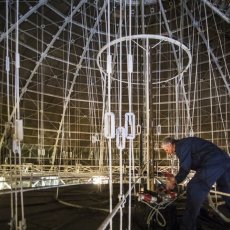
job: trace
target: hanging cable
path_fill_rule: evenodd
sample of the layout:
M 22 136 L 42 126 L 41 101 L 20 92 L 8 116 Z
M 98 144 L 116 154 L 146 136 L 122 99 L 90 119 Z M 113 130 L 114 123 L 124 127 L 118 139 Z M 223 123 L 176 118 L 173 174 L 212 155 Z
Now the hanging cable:
M 44 70 L 42 62 L 40 67 L 41 69 L 41 74 L 40 72 L 41 77 L 40 86 L 41 93 L 40 108 L 40 143 L 39 141 L 40 149 L 40 156 L 42 166 L 44 163 L 44 157 L 45 153 L 44 144 Z M 42 21 L 41 30 L 42 28 L 41 37 L 41 53 L 43 53 L 44 47 L 44 30 L 43 19 L 42 17 Z M 42 7 L 42 13 L 44 10 L 43 9 Z
M 107 50 L 107 70 L 108 84 L 107 88 L 108 94 L 108 117 L 110 117 L 111 118 L 109 124 L 110 122 L 109 126 L 112 128 L 109 130 L 113 131 L 114 129 L 113 120 L 113 116 L 111 112 L 111 83 L 112 63 L 112 59 L 111 55 L 110 46 L 109 47 Z M 110 208 L 110 214 L 112 211 L 112 198 L 113 194 L 112 175 L 112 145 L 111 140 L 113 137 L 113 135 L 109 135 L 108 138 L 108 147 L 109 167 L 109 192 Z M 107 42 L 109 45 L 110 41 L 110 1 L 108 0 L 107 5 L 107 14 L 105 12 L 105 16 L 106 14 L 107 16 Z M 110 221 L 110 229 L 112 230 L 112 218 Z
M 119 56 L 119 95 L 119 127 L 123 126 L 122 125 L 122 42 L 120 43 Z M 120 175 L 120 188 L 119 201 L 121 201 L 124 199 L 123 190 L 123 160 L 122 153 L 123 153 L 122 149 L 119 149 L 119 153 Z M 122 19 L 123 17 L 122 12 L 123 7 L 122 6 L 122 0 L 120 0 L 120 7 L 119 16 L 120 14 L 119 21 L 119 36 L 121 39 L 122 35 Z M 124 229 L 123 228 L 123 207 L 120 207 L 120 230 Z
M 15 119 L 15 138 L 14 142 L 15 150 L 14 148 L 15 159 L 16 161 L 16 156 L 18 153 L 19 164 L 20 168 L 19 173 L 20 194 L 21 208 L 21 219 L 18 223 L 17 203 L 17 196 L 15 193 L 15 197 L 16 219 L 15 224 L 17 228 L 24 229 L 26 229 L 26 225 L 24 215 L 24 204 L 23 197 L 22 176 L 22 170 L 21 163 L 22 165 L 21 158 L 21 147 L 20 142 L 22 141 L 23 137 L 23 124 L 21 119 L 20 121 L 20 104 L 19 106 L 20 99 L 19 92 L 20 88 L 19 83 L 19 72 L 20 64 L 19 43 L 19 0 L 17 0 L 16 3 L 16 27 L 15 31 L 16 35 L 15 41 L 16 39 L 15 56 L 15 106 L 16 110 Z
M 210 99 L 210 115 L 211 123 L 210 121 L 211 127 L 211 138 L 212 142 L 214 141 L 213 130 L 213 111 L 212 94 L 212 82 L 211 65 L 211 56 L 209 48 L 207 51 L 208 51 L 209 68 L 209 85 L 210 89 L 209 87 Z M 208 26 L 207 18 L 206 5 L 203 3 L 205 14 L 205 21 L 206 25 L 207 41 L 208 47 L 210 47 L 209 44 L 209 30 L 207 26 Z
M 11 127 L 12 122 L 10 125 L 10 85 L 9 81 L 10 67 L 9 48 L 9 38 L 8 34 L 9 24 L 9 1 L 6 1 L 6 6 L 5 4 L 6 10 L 6 66 L 7 84 L 7 116 L 8 126 L 9 124 Z M 13 183 L 13 177 L 12 172 L 13 174 L 12 161 L 12 146 L 10 146 L 9 151 L 9 157 L 10 171 L 10 175 L 11 187 L 10 185 L 11 193 L 10 197 L 11 205 L 11 214 L 10 229 L 13 230 L 14 214 L 14 202 Z M 10 137 L 12 140 L 12 131 L 9 132 L 11 132 Z M 13 144 L 11 143 L 10 143 L 11 145 Z
M 7 83 L 7 119 L 9 123 L 10 121 L 10 101 L 9 96 L 10 98 L 9 85 L 9 78 L 10 66 L 9 49 L 9 38 L 8 34 L 9 18 L 9 1 L 6 1 L 6 33 L 7 31 L 6 36 L 6 64 L 5 68 L 6 66 Z
M 69 79 L 70 71 L 69 73 L 70 59 L 70 55 L 72 36 L 72 15 L 71 15 L 73 11 L 73 2 L 71 1 L 70 13 L 69 27 L 68 39 L 67 54 L 67 60 L 66 71 L 65 69 L 66 74 L 65 78 L 63 80 L 63 85 L 65 85 L 65 88 L 63 88 L 64 99 L 63 102 L 63 110 L 66 108 L 64 107 L 69 105 L 67 104 L 66 106 L 66 104 L 69 99 L 68 95 L 69 93 L 68 87 Z M 65 116 L 63 120 L 63 123 L 61 131 L 61 144 L 59 160 L 58 171 L 58 183 L 59 185 L 60 177 L 60 172 L 62 161 L 62 159 L 64 164 L 65 163 L 63 159 L 65 159 L 68 154 L 68 139 L 70 138 L 66 133 L 68 132 L 68 128 L 66 131 L 66 123 L 68 126 L 68 114 L 70 116 L 68 113 L 69 110 L 67 110 L 67 116 Z M 58 198 L 59 192 L 59 186 L 57 186 L 56 194 L 56 198 Z M 64 48 L 63 50 L 63 60 L 64 58 Z M 67 117 L 67 119 L 65 119 L 66 117 Z
M 226 60 L 226 56 L 225 58 L 223 47 L 225 47 L 225 36 L 224 38 L 224 42 L 222 42 L 220 36 L 216 21 L 216 19 L 214 15 L 213 11 L 212 11 L 215 27 L 216 29 L 219 42 L 222 56 L 224 62 L 225 72 L 226 70 L 225 76 L 230 76 L 230 72 L 227 65 Z M 227 147 L 227 152 L 229 152 L 228 137 L 226 124 L 225 126 L 222 112 L 221 113 L 221 120 L 224 131 L 226 147 Z M 214 78 L 216 91 L 218 95 L 218 88 L 217 86 L 215 76 Z M 221 106 L 219 95 L 218 96 L 218 103 L 220 111 L 221 111 Z M 214 70 L 213 73 L 214 75 Z M 227 122 L 227 117 L 226 120 Z
M 131 15 L 131 10 L 132 2 L 133 1 L 129 0 L 129 37 L 130 35 L 128 46 L 127 58 L 128 72 L 128 93 L 129 109 L 129 113 L 131 116 L 132 110 L 132 96 L 131 98 L 132 92 L 132 88 L 131 81 L 133 69 L 133 63 L 131 51 L 131 22 L 132 24 Z M 129 197 L 128 216 L 128 229 L 130 230 L 131 228 L 131 193 L 132 179 L 131 181 L 132 175 L 132 164 L 133 140 L 131 137 L 129 140 L 129 184 Z M 128 115 L 126 113 L 126 126 L 127 138 L 129 134 L 128 127 L 131 123 L 132 126 L 132 118 Z M 135 127 L 135 123 L 133 123 L 134 125 Z

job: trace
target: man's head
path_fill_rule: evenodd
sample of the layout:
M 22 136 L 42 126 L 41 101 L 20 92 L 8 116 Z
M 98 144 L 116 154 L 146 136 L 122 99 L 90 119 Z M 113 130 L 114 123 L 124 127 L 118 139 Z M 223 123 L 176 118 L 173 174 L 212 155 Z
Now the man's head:
M 175 154 L 175 146 L 176 140 L 174 138 L 168 137 L 166 138 L 162 141 L 162 142 L 161 146 L 165 152 L 169 155 Z

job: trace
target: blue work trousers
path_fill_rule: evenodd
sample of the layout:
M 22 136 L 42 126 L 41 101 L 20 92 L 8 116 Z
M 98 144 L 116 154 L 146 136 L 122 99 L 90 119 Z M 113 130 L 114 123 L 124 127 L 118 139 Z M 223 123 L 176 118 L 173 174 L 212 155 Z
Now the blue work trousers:
M 209 165 L 198 170 L 187 186 L 187 197 L 186 208 L 183 217 L 181 225 L 180 230 L 196 230 L 196 221 L 200 211 L 200 209 L 208 194 L 211 189 L 213 184 L 216 182 L 218 190 L 219 191 L 227 193 L 230 193 L 230 168 L 226 169 L 221 168 L 221 164 L 217 168 L 218 162 L 213 165 Z M 230 211 L 230 197 L 224 196 L 223 197 Z

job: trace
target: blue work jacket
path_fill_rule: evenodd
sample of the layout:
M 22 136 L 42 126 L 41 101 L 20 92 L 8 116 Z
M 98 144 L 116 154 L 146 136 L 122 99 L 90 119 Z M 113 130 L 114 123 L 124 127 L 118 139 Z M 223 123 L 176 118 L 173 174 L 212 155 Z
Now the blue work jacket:
M 176 141 L 175 146 L 176 154 L 179 160 L 180 167 L 177 175 L 175 176 L 177 183 L 181 183 L 186 177 L 191 169 L 196 171 L 204 169 L 207 171 L 201 174 L 204 177 L 205 175 L 210 177 L 212 171 L 215 167 L 215 171 L 218 167 L 224 172 L 230 165 L 230 158 L 228 154 L 213 143 L 209 141 L 196 137 L 187 137 L 189 138 L 184 138 Z M 203 177 L 202 180 L 205 180 Z

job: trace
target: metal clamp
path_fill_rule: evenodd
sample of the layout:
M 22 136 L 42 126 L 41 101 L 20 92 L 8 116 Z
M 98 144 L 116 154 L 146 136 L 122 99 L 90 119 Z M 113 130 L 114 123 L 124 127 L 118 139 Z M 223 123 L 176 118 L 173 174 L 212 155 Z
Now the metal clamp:
M 125 116 L 125 127 L 127 136 L 125 137 L 128 139 L 134 139 L 135 137 L 135 114 L 133 113 L 126 113 Z
M 110 138 L 115 138 L 115 117 L 114 113 L 110 112 L 106 112 L 104 116 L 104 134 L 105 138 L 109 139 Z
M 126 129 L 123 127 L 118 127 L 116 130 L 116 144 L 117 148 L 121 150 L 125 149 L 126 137 Z

